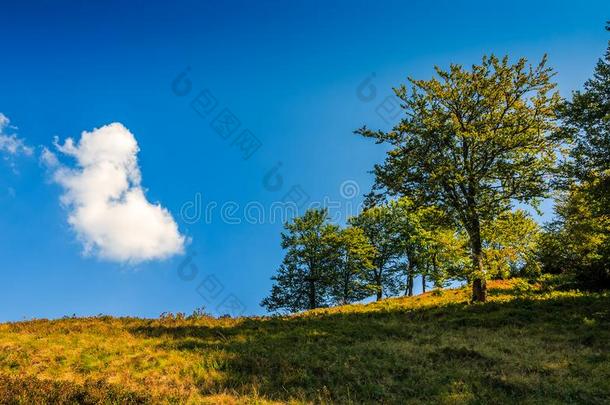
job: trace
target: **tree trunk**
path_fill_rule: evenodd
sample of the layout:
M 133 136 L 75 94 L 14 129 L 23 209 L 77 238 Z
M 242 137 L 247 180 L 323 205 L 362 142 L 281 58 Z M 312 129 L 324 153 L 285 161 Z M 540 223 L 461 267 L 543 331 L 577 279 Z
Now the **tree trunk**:
M 411 260 L 409 260 L 407 270 L 407 280 L 405 292 L 405 296 L 412 296 L 413 294 L 413 286 L 414 282 L 413 277 L 413 272 L 414 266 Z
M 316 289 L 315 282 L 313 279 L 309 280 L 309 309 L 314 309 L 317 307 L 316 302 Z
M 407 286 L 406 295 L 409 296 L 413 296 L 413 290 L 414 278 L 412 273 L 409 273 L 407 279 Z
M 382 280 L 381 275 L 381 269 L 378 274 L 376 276 L 376 282 L 377 286 L 376 299 L 378 301 L 382 300 L 383 292 Z
M 475 278 L 473 282 L 473 301 L 480 302 L 485 302 L 487 297 L 487 292 L 486 281 L 485 279 L 480 277 L 481 278 Z
M 422 274 L 422 293 L 425 293 L 426 291 L 426 275 L 424 274 Z
M 473 223 L 470 232 L 470 238 L 473 268 L 472 287 L 473 285 L 472 296 L 472 300 L 475 302 L 485 302 L 487 297 L 487 292 L 486 283 L 482 259 L 482 243 L 480 233 L 480 224 L 477 218 Z
M 349 299 L 349 281 L 350 283 L 349 277 L 346 276 L 344 280 L 343 303 L 342 301 L 342 304 L 345 305 L 348 303 Z

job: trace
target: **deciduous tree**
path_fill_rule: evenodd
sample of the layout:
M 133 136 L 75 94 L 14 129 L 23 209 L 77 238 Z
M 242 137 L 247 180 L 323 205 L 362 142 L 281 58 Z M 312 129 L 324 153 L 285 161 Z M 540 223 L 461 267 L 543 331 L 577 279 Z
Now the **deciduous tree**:
M 371 285 L 366 274 L 373 268 L 373 262 L 376 253 L 375 249 L 370 243 L 362 229 L 350 226 L 338 232 L 335 244 L 339 254 L 337 264 L 335 268 L 334 280 L 331 286 L 331 295 L 334 302 L 340 305 L 346 304 L 361 300 L 371 295 L 376 291 L 375 287 Z
M 349 219 L 350 226 L 360 228 L 375 250 L 372 262 L 373 266 L 366 274 L 367 283 L 373 288 L 376 295 L 377 300 L 381 300 L 385 293 L 393 294 L 397 291 L 400 285 L 399 272 L 395 262 L 401 253 L 399 246 L 398 236 L 396 232 L 396 222 L 395 217 L 389 207 L 384 205 L 367 208 L 357 216 Z
M 507 57 L 502 59 L 492 56 L 483 58 L 482 63 L 466 69 L 459 65 L 451 65 L 447 71 L 436 67 L 437 77 L 430 80 L 410 80 L 413 89 L 409 94 L 405 85 L 394 90 L 402 102 L 404 116 L 391 131 L 373 131 L 365 127 L 355 132 L 391 146 L 384 163 L 375 166 L 376 183 L 374 193 L 410 196 L 422 204 L 440 207 L 463 227 L 468 234 L 472 264 L 473 300 L 486 301 L 486 273 L 483 262 L 482 222 L 492 220 L 502 213 L 510 210 L 514 201 L 534 203 L 547 192 L 547 176 L 554 166 L 560 136 L 554 131 L 556 111 L 560 98 L 554 90 L 552 69 L 546 66 L 546 57 L 536 66 L 529 66 L 524 58 L 511 65 Z
M 338 226 L 328 223 L 328 214 L 326 209 L 313 209 L 307 211 L 302 217 L 298 217 L 285 225 L 285 231 L 282 235 L 282 248 L 286 249 L 286 254 L 277 274 L 272 277 L 274 281 L 270 295 L 262 301 L 261 305 L 272 311 L 280 310 L 297 311 L 308 309 L 312 309 L 329 305 L 331 301 L 330 292 L 340 253 L 336 246 L 339 230 Z

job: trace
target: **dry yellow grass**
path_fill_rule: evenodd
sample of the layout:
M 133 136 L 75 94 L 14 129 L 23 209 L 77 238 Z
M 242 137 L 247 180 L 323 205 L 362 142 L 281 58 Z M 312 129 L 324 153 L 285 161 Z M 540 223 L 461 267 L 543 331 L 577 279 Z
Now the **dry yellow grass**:
M 519 280 L 490 283 L 490 303 L 473 305 L 468 303 L 469 292 L 465 289 L 431 292 L 418 297 L 388 299 L 377 303 L 321 309 L 291 316 L 226 319 L 203 317 L 192 319 L 163 318 L 154 320 L 104 317 L 34 321 L 0 324 L 0 374 L 17 382 L 31 376 L 47 381 L 66 381 L 81 386 L 96 380 L 138 396 L 135 401 L 187 403 L 373 403 L 438 402 L 453 403 L 488 402 L 536 402 L 545 399 L 551 402 L 610 402 L 610 361 L 607 348 L 610 341 L 610 299 L 608 295 L 573 292 L 546 292 Z M 14 386 L 4 390 L 14 396 L 21 388 Z M 102 398 L 102 402 L 122 402 L 114 397 Z

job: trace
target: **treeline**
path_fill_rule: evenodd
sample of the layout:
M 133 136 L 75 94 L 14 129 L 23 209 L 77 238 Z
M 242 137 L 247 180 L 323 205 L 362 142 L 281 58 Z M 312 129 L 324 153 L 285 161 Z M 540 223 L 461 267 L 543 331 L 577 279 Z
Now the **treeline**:
M 598 61 L 593 77 L 567 101 L 561 98 L 553 81 L 555 73 L 547 64 L 546 56 L 534 67 L 523 58 L 512 64 L 508 58 L 483 57 L 482 62 L 467 69 L 460 65 L 452 65 L 446 70 L 435 67 L 436 77 L 429 80 L 409 79 L 410 89 L 405 84 L 393 90 L 401 101 L 403 116 L 390 132 L 359 128 L 356 133 L 390 147 L 385 161 L 374 166 L 375 184 L 366 199 L 366 209 L 343 227 L 330 223 L 326 209 L 310 210 L 286 225 L 281 239 L 286 255 L 276 275 L 271 294 L 261 302 L 267 309 L 295 311 L 358 301 L 371 296 L 412 295 L 416 277 L 421 280 L 424 292 L 428 284 L 440 288 L 454 279 L 472 284 L 473 301 L 486 301 L 486 279 L 518 276 L 536 279 L 550 273 L 565 286 L 593 289 L 610 288 L 610 45 L 604 58 Z M 514 208 L 517 203 L 538 207 L 541 200 L 552 196 L 555 200 L 555 219 L 541 228 L 526 211 Z

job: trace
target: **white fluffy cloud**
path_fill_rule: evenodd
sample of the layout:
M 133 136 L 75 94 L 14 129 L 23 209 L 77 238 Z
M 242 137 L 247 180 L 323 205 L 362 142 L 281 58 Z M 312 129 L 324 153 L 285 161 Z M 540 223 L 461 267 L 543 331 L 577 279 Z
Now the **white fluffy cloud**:
M 61 200 L 69 212 L 68 221 L 84 245 L 85 252 L 112 261 L 135 263 L 166 258 L 184 251 L 185 238 L 179 233 L 177 225 L 169 211 L 160 205 L 148 202 L 141 184 L 141 175 L 137 160 L 138 144 L 132 133 L 120 123 L 113 123 L 83 134 L 77 143 L 70 137 L 62 144 L 55 140 L 55 146 L 59 152 L 76 160 L 74 167 L 62 165 L 55 154 L 45 148 L 40 158 L 53 171 L 53 179 L 65 189 Z
M 17 155 L 21 154 L 28 155 L 32 155 L 33 149 L 25 144 L 25 142 L 15 134 L 7 134 L 6 131 L 11 128 L 15 128 L 10 126 L 10 120 L 2 113 L 0 113 L 0 152 L 3 152 L 9 155 Z

